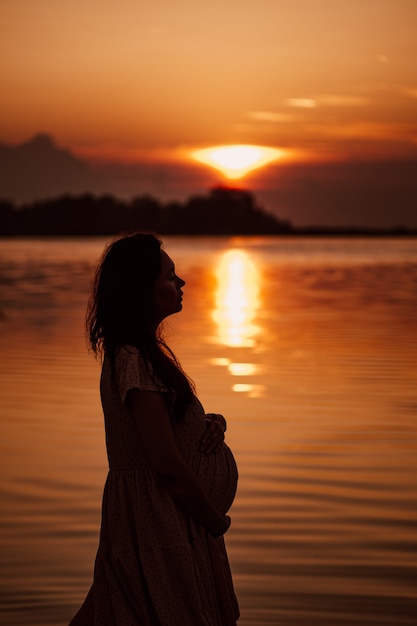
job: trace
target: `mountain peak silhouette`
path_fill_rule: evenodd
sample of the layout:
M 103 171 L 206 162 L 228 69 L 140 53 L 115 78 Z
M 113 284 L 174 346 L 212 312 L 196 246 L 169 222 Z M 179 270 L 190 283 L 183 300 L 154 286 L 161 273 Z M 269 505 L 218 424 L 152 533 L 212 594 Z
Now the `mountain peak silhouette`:
M 35 198 L 42 199 L 59 195 L 65 193 L 78 193 L 90 190 L 94 185 L 93 176 L 87 164 L 67 150 L 58 147 L 52 136 L 43 132 L 35 135 L 29 140 L 17 145 L 10 145 L 0 142 L 0 196 L 20 203 L 30 201 Z
M 53 138 L 50 134 L 41 132 L 35 135 L 27 141 L 23 143 L 16 147 L 22 149 L 29 149 L 37 151 L 41 151 L 45 152 L 50 151 L 61 151 L 58 147 Z

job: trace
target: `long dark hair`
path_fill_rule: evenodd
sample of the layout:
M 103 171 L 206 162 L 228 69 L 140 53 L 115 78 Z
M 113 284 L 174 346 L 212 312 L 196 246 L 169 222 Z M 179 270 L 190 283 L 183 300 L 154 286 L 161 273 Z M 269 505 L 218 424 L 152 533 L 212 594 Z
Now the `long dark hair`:
M 96 356 L 109 357 L 113 374 L 115 370 L 116 350 L 123 345 L 131 345 L 138 349 L 151 373 L 167 387 L 176 393 L 173 410 L 173 418 L 181 418 L 192 397 L 194 389 L 193 383 L 184 373 L 177 359 L 162 337 L 160 327 L 155 330 L 152 306 L 152 293 L 161 268 L 161 241 L 155 234 L 136 232 L 116 239 L 107 246 L 97 267 L 86 315 L 86 332 L 88 345 Z

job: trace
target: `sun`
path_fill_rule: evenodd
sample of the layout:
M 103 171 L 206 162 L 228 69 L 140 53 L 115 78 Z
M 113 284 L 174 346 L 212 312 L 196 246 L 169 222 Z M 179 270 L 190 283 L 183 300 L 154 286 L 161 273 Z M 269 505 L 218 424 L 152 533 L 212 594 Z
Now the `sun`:
M 275 148 L 252 145 L 226 145 L 197 150 L 191 153 L 193 159 L 221 171 L 228 179 L 238 179 L 243 177 L 252 170 L 259 168 L 283 156 L 283 151 Z

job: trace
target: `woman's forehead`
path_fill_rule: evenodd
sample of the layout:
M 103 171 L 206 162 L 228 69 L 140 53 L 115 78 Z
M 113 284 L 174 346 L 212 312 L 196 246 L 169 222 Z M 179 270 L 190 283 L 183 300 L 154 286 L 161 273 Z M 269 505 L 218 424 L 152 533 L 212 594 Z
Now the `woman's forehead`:
M 161 268 L 166 269 L 174 267 L 174 264 L 172 260 L 169 256 L 165 251 L 161 250 Z

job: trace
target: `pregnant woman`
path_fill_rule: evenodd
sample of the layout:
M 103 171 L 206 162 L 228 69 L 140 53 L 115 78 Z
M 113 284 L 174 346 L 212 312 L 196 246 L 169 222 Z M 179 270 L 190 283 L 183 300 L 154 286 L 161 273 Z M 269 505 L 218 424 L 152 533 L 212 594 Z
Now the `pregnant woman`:
M 87 316 L 87 329 L 90 345 L 94 353 L 102 357 L 102 371 L 100 387 L 105 423 L 109 471 L 104 491 L 100 540 L 96 558 L 93 583 L 83 604 L 69 626 L 236 626 L 239 614 L 223 537 L 231 524 L 227 513 L 233 501 L 237 485 L 237 469 L 232 453 L 224 442 L 225 419 L 219 414 L 206 414 L 195 395 L 192 383 L 161 336 L 161 322 L 168 316 L 181 310 L 184 281 L 176 275 L 173 262 L 162 248 L 160 240 L 152 234 L 136 233 L 118 238 L 107 247 L 97 270 Z

